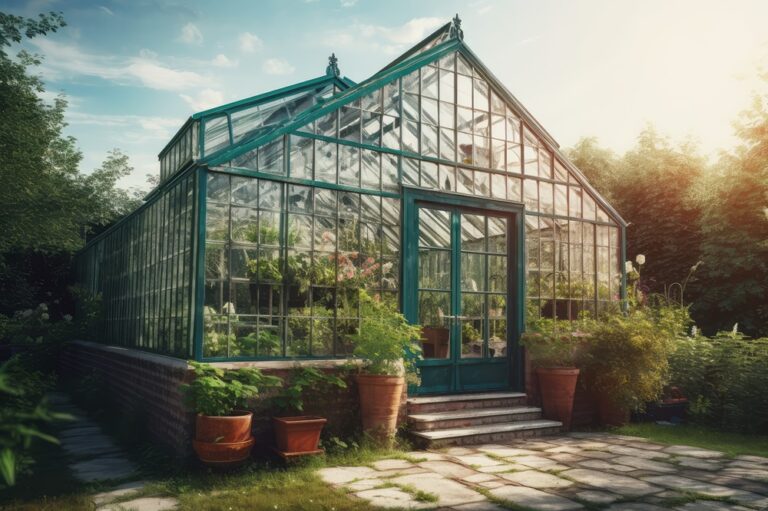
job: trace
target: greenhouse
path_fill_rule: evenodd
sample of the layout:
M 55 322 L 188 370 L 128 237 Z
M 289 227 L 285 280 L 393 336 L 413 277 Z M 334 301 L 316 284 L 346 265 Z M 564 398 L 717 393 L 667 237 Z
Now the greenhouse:
M 347 337 L 358 328 L 360 291 L 398 305 L 409 320 L 422 326 L 421 384 L 417 394 L 523 388 L 523 364 L 518 341 L 526 320 L 540 316 L 570 321 L 585 313 L 598 315 L 624 296 L 623 256 L 625 223 L 559 150 L 556 142 L 465 44 L 458 17 L 366 80 L 358 83 L 342 76 L 333 54 L 323 76 L 192 115 L 159 154 L 161 182 L 140 208 L 88 243 L 77 259 L 78 282 L 100 298 L 105 316 L 92 341 L 203 362 L 348 358 L 352 349 Z

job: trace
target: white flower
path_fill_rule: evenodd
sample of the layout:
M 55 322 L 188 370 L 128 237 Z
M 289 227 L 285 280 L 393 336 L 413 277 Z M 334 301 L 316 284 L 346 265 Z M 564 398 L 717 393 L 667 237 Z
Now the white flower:
M 40 303 L 38 306 L 39 309 L 43 311 L 47 311 L 48 309 L 47 304 L 43 303 Z
M 697 327 L 694 324 L 691 328 L 691 337 L 696 337 L 698 333 Z
M 626 273 L 630 273 L 634 271 L 634 267 L 632 261 L 626 261 L 625 264 L 625 271 Z
M 33 312 L 31 309 L 25 309 L 21 314 L 21 316 L 26 318 L 27 317 L 31 316 Z
M 228 302 L 224 304 L 222 311 L 223 314 L 236 314 L 234 303 Z
M 739 322 L 735 323 L 732 329 L 732 335 L 736 335 L 738 332 L 738 323 Z
M 41 319 L 44 321 L 47 321 L 49 319 L 49 315 L 48 313 L 44 313 L 41 315 Z
M 641 266 L 645 264 L 645 256 L 642 254 L 638 254 L 636 257 L 636 261 L 638 265 L 642 265 Z
M 67 314 L 63 316 L 64 321 L 69 322 L 74 318 L 71 315 Z

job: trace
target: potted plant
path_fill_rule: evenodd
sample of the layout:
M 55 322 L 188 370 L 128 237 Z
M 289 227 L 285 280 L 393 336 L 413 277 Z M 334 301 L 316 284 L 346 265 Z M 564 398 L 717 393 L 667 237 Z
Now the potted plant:
M 240 463 L 248 458 L 255 440 L 251 434 L 252 412 L 245 410 L 248 401 L 257 396 L 262 389 L 275 386 L 281 382 L 281 378 L 265 375 L 257 368 L 242 368 L 237 370 L 227 371 L 202 363 L 190 362 L 195 378 L 191 383 L 180 385 L 187 406 L 197 413 L 195 438 L 193 448 L 202 462 L 216 466 L 225 466 Z
M 522 336 L 522 343 L 525 347 L 532 364 L 536 369 L 542 400 L 543 413 L 546 418 L 562 422 L 565 430 L 570 429 L 576 385 L 580 371 L 578 366 L 586 354 L 585 348 L 586 334 L 572 331 L 569 322 L 541 319 Z
M 323 452 L 318 447 L 321 432 L 328 419 L 322 417 L 309 415 L 289 415 L 293 413 L 304 411 L 304 402 L 303 398 L 306 388 L 315 391 L 322 391 L 330 387 L 347 388 L 346 381 L 334 375 L 325 373 L 317 368 L 307 367 L 295 367 L 289 379 L 289 383 L 284 386 L 282 392 L 273 398 L 273 405 L 282 411 L 280 415 L 273 417 L 273 424 L 275 432 L 277 450 L 283 457 L 319 453 Z
M 375 439 L 386 442 L 392 439 L 396 430 L 398 411 L 406 375 L 417 380 L 415 362 L 420 356 L 421 348 L 418 341 L 420 337 L 420 327 L 409 324 L 402 314 L 397 311 L 393 305 L 372 297 L 366 291 L 360 290 L 360 301 L 361 320 L 359 330 L 349 338 L 354 343 L 354 354 L 363 360 L 362 370 L 357 379 L 363 427 L 364 431 Z

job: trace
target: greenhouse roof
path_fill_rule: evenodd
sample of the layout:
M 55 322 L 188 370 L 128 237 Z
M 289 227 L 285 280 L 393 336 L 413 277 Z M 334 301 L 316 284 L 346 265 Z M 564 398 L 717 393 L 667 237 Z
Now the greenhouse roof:
M 464 42 L 461 21 L 458 16 L 452 19 L 366 80 L 358 83 L 341 76 L 335 55 L 331 55 L 325 75 L 289 86 L 193 114 L 160 154 L 166 151 L 191 123 L 246 110 L 263 105 L 267 108 L 274 104 L 300 100 L 311 96 L 311 106 L 295 109 L 295 115 L 282 115 L 273 122 L 263 121 L 259 128 L 240 138 L 230 135 L 234 143 L 203 155 L 198 162 L 212 167 L 226 163 L 239 155 L 263 145 L 278 137 L 298 129 L 332 111 L 365 95 L 414 70 L 438 60 L 448 53 L 455 51 L 465 57 L 470 64 L 485 74 L 492 86 L 508 103 L 512 105 L 535 134 L 549 145 L 558 158 L 611 214 L 620 223 L 626 226 L 626 222 L 615 210 L 589 183 L 581 171 L 570 162 L 560 150 L 556 140 L 486 66 Z M 335 92 L 328 93 L 328 86 Z

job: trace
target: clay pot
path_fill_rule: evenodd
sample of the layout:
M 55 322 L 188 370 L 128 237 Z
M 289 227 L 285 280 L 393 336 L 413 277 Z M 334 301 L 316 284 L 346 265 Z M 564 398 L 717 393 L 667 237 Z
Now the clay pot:
M 224 466 L 237 464 L 248 459 L 255 441 L 251 433 L 252 412 L 242 411 L 237 411 L 229 416 L 210 416 L 198 414 L 196 418 L 196 436 L 193 442 L 193 447 L 200 460 L 207 464 L 219 466 Z
M 628 424 L 630 419 L 630 409 L 619 403 L 614 399 L 613 395 L 608 392 L 599 392 L 597 397 L 598 409 L 598 416 L 601 424 L 605 426 L 622 426 Z
M 360 374 L 357 378 L 363 429 L 367 433 L 377 440 L 388 441 L 393 437 L 396 431 L 400 402 L 404 384 L 404 378 L 395 376 Z
M 313 453 L 317 451 L 321 432 L 327 421 L 325 418 L 313 416 L 298 416 L 294 417 L 273 417 L 273 424 L 275 431 L 277 449 L 282 452 L 290 454 L 305 453 Z
M 542 401 L 543 414 L 545 418 L 562 422 L 564 430 L 569 430 L 571 426 L 571 420 L 577 379 L 580 371 L 576 368 L 537 368 L 537 373 Z

